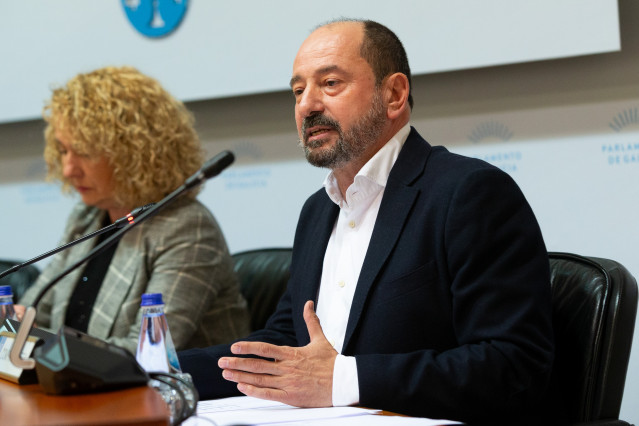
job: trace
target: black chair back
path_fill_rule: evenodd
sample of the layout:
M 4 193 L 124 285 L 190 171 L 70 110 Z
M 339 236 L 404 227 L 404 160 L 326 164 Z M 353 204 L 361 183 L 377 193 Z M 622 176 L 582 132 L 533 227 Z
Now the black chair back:
M 0 279 L 0 286 L 8 285 L 12 288 L 14 303 L 17 303 L 18 301 L 26 291 L 35 281 L 40 274 L 40 270 L 34 265 L 28 265 Z M 0 273 L 6 271 L 14 266 L 22 263 L 22 261 L 17 261 L 2 259 L 0 259 Z
M 545 405 L 552 411 L 547 415 L 561 424 L 610 420 L 609 424 L 628 424 L 622 421 L 615 422 L 619 417 L 634 330 L 637 307 L 637 282 L 624 266 L 612 260 L 565 253 L 550 252 L 549 257 L 550 262 L 556 354 L 550 390 Z
M 289 279 L 292 250 L 291 248 L 265 248 L 240 252 L 233 254 L 234 264 L 234 269 L 240 281 L 240 290 L 247 301 L 251 318 L 251 329 L 255 330 L 263 328 L 267 320 L 275 310 L 280 298 L 284 292 Z

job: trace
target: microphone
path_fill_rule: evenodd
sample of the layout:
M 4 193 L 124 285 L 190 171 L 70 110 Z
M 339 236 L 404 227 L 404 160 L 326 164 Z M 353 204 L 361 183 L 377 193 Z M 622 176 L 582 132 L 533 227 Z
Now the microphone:
M 117 220 L 113 223 L 89 234 L 83 236 L 77 239 L 24 262 L 14 266 L 0 273 L 0 279 L 12 273 L 16 272 L 24 267 L 37 262 L 43 259 L 59 252 L 86 240 L 110 231 L 114 229 L 118 229 L 123 227 L 132 222 L 141 214 L 152 207 L 156 203 L 151 203 L 135 209 L 125 216 Z
M 219 174 L 235 160 L 231 151 L 223 151 L 208 161 L 182 185 L 160 201 L 144 211 L 134 220 L 125 220 L 131 224 L 121 228 L 106 239 L 83 258 L 71 265 L 45 286 L 26 310 L 19 328 L 9 357 L 14 366 L 24 369 L 36 369 L 40 384 L 47 393 L 63 394 L 100 391 L 147 384 L 148 376 L 129 352 L 115 345 L 92 337 L 66 326 L 62 326 L 55 338 L 48 339 L 44 344 L 35 348 L 32 359 L 25 359 L 21 356 L 25 344 L 35 320 L 37 305 L 50 288 L 79 266 L 99 255 L 120 239 L 124 234 L 161 210 L 182 194 L 200 184 L 207 179 Z
M 199 184 L 205 180 L 216 176 L 231 164 L 234 162 L 234 156 L 232 152 L 227 150 L 220 153 L 203 164 L 200 170 L 186 180 L 184 185 L 189 189 Z

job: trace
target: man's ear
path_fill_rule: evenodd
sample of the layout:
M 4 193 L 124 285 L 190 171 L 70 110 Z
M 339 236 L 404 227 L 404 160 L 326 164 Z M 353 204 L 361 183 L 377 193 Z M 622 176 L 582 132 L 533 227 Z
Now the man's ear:
M 398 72 L 391 75 L 386 78 L 384 84 L 384 94 L 386 98 L 387 106 L 387 115 L 389 119 L 394 119 L 403 113 L 408 106 L 408 99 L 410 91 L 410 87 L 408 79 L 406 75 Z

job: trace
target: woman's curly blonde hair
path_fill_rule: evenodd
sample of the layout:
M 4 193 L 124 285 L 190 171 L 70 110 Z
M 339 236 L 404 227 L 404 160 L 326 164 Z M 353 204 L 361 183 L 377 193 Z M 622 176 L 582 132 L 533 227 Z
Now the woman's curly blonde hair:
M 166 92 L 156 80 L 144 75 L 133 67 L 106 67 L 88 73 L 75 76 L 65 86 L 54 90 L 50 101 L 44 108 L 43 116 L 46 122 L 44 156 L 48 170 L 47 179 L 61 181 L 65 190 L 69 190 L 71 186 L 63 176 L 61 158 L 55 134 L 56 129 L 70 136 L 72 149 L 77 153 L 92 156 L 104 156 L 113 168 L 116 200 L 124 206 L 131 208 L 151 202 L 156 202 L 178 187 L 202 166 L 203 154 L 199 139 L 194 129 L 194 118 L 184 105 Z M 190 195 L 194 197 L 196 193 L 192 191 Z

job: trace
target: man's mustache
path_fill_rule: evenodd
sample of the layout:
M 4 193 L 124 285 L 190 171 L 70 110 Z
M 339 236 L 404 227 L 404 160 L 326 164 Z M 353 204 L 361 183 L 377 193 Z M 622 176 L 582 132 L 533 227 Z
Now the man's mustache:
M 341 133 L 341 128 L 338 122 L 335 120 L 322 114 L 317 114 L 304 118 L 302 125 L 302 134 L 305 141 L 307 140 L 307 129 L 316 126 L 321 126 L 330 127 L 337 131 Z

